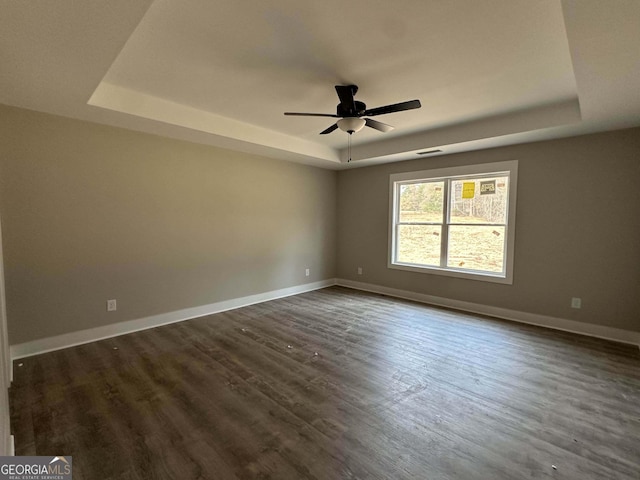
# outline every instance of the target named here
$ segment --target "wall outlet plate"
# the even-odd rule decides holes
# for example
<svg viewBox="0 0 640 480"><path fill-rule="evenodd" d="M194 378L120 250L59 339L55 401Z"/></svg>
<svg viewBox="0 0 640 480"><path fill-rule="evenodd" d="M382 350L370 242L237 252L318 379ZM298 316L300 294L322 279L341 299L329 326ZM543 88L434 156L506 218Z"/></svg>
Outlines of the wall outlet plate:
<svg viewBox="0 0 640 480"><path fill-rule="evenodd" d="M575 297L574 296L571 300L571 308L578 309L582 308L581 307L581 298Z"/></svg>
<svg viewBox="0 0 640 480"><path fill-rule="evenodd" d="M112 300L107 300L107 311L116 311L117 309L117 303L115 299L110 299Z"/></svg>

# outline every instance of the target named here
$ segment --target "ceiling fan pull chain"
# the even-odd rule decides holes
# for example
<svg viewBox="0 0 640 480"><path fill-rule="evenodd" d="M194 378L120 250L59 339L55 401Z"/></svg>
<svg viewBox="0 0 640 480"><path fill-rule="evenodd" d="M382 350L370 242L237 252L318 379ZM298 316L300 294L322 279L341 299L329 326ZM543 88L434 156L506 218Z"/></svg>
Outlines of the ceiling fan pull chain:
<svg viewBox="0 0 640 480"><path fill-rule="evenodd" d="M351 161L351 140L352 132L349 132L348 141L348 162L346 163L350 163Z"/></svg>

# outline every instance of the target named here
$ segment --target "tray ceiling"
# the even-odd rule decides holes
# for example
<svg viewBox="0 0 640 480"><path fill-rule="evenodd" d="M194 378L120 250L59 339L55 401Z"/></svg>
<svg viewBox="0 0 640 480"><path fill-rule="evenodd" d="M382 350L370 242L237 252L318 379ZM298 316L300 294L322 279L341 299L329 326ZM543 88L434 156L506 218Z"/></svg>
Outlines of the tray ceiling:
<svg viewBox="0 0 640 480"><path fill-rule="evenodd" d="M423 108L376 117L397 128L386 134L367 128L353 136L353 166L415 158L418 151L437 148L446 153L579 134L640 124L640 1L620 0L612 6L597 0L496 0L477 2L468 0L383 2L327 0L320 2L273 0L261 2L159 1L59 1L5 2L0 27L0 53L5 67L0 75L0 102L22 107L331 168L345 167L347 134L340 131L321 136L317 134L332 123L332 118L284 117L283 111L334 112L338 102L333 85L354 83L360 87L356 98L371 107L418 98Z"/></svg>

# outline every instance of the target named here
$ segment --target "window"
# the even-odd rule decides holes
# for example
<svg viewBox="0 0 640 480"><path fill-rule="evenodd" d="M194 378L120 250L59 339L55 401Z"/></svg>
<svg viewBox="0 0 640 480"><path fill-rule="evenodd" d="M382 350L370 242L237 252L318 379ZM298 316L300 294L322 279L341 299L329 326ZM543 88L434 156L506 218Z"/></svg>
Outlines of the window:
<svg viewBox="0 0 640 480"><path fill-rule="evenodd" d="M504 162L390 175L391 187L390 252L389 267L393 268L503 283L512 283L517 169L517 161Z"/></svg>

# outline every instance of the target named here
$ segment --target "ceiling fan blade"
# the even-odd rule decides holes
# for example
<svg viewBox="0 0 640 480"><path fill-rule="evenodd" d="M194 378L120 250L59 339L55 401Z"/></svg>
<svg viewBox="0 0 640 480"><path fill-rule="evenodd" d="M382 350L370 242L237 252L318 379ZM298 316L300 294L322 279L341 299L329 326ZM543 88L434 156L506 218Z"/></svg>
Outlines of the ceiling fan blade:
<svg viewBox="0 0 640 480"><path fill-rule="evenodd" d="M367 126L385 133L390 131L394 129L394 127L390 125L374 120L369 118L365 118L366 126Z"/></svg>
<svg viewBox="0 0 640 480"><path fill-rule="evenodd" d="M420 108L421 104L419 100L413 100L404 102L375 108L366 110L363 115L373 116L391 113L408 110Z"/></svg>
<svg viewBox="0 0 640 480"><path fill-rule="evenodd" d="M308 116L321 117L342 118L335 114L313 113L291 112L284 112L284 115L291 116Z"/></svg>
<svg viewBox="0 0 640 480"><path fill-rule="evenodd" d="M320 133L321 135L328 134L332 132L338 128L337 122L336 124L334 124L329 127L321 132Z"/></svg>
<svg viewBox="0 0 640 480"><path fill-rule="evenodd" d="M347 112L352 113L356 111L354 96L358 89L358 87L354 85L350 85L346 86L342 85L336 85L335 88L339 98L342 106Z"/></svg>

